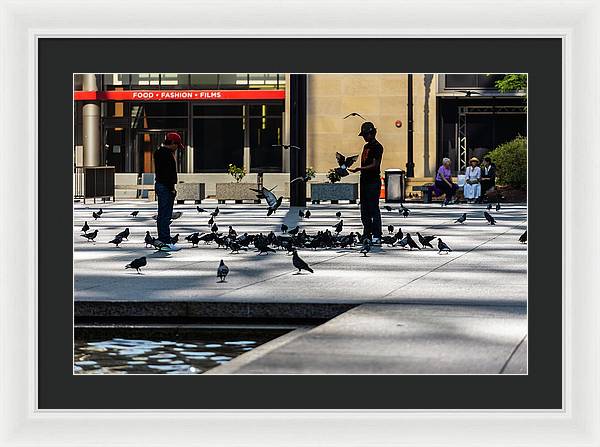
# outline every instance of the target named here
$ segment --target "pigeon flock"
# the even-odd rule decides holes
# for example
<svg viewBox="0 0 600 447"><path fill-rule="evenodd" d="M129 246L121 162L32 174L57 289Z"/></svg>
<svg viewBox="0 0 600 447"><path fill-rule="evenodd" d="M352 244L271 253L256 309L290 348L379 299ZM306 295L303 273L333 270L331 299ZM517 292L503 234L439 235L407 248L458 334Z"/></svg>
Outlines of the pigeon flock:
<svg viewBox="0 0 600 447"><path fill-rule="evenodd" d="M363 257L368 257L372 250L372 244L369 238L365 238L357 231L344 232L344 222L341 211L337 211L333 216L339 220L326 229L310 233L298 225L291 229L285 224L281 224L279 232L259 233L238 232L232 225L227 225L227 231L220 232L217 222L220 211L218 205L214 210L210 211L196 206L198 216L208 213L209 218L207 222L208 232L196 231L183 238L193 249L201 245L213 245L220 249L226 249L233 255L242 252L253 252L258 256L267 256L283 252L291 256L292 266L298 271L294 274L315 273L312 267L298 255L298 250L336 249L353 250ZM439 236L416 233L416 241L410 233L404 233L402 229L390 224L386 226L388 233L381 238L381 244L390 247L399 247L408 251L434 249L432 243L437 239L437 254L447 254L453 250ZM265 199L268 207L267 217L271 216L281 205L282 197L277 198L272 191L264 187L260 190L255 188L258 198ZM99 233L98 229L91 230L90 224L95 222L86 220L81 228L81 236L89 242L95 243ZM166 245L152 236L149 230L145 232L144 247L160 251ZM128 239L131 233L128 227L112 236L108 242L118 248L123 241ZM125 265L125 269L135 269L138 274L142 274L142 268L147 265L147 256L142 256ZM225 282L230 270L221 258L216 275L219 283ZM484 218L489 225L496 225L496 219L489 212L492 208L491 203L479 216ZM397 212L406 219L412 212L401 203ZM300 219L309 219L311 215L310 209L301 210L297 213ZM467 213L463 213L453 223L464 225L468 217ZM91 212L94 221L102 217L103 209ZM184 214L181 210L172 213L172 221L178 219ZM517 240L523 244L527 242L527 230ZM179 244L179 233L171 237L171 244ZM135 210L128 215L133 219L137 219L141 211ZM389 213L397 211L385 204L382 208ZM501 208L498 203L495 208L498 213ZM353 161L343 161L349 165ZM157 215L151 217L156 220Z"/></svg>

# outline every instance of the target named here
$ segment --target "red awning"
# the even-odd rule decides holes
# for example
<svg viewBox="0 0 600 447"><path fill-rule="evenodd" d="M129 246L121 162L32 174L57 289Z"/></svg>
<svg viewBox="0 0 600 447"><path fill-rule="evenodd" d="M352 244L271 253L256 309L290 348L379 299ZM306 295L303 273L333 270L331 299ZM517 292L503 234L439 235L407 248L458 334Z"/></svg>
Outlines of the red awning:
<svg viewBox="0 0 600 447"><path fill-rule="evenodd" d="M198 101L207 100L211 101L232 100L285 100L285 90L128 90L126 91L99 91L95 92L81 91L74 92L74 100L95 101L164 101Z"/></svg>

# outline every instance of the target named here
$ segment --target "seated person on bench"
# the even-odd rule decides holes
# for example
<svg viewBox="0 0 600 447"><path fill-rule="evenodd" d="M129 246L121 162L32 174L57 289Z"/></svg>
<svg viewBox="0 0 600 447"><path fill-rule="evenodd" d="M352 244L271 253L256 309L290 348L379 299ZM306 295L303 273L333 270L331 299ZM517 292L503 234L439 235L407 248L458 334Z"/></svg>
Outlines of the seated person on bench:
<svg viewBox="0 0 600 447"><path fill-rule="evenodd" d="M452 182L452 178L450 166L452 161L448 158L444 158L442 164L438 170L435 179L434 192L437 197L442 194L446 194L445 195L444 205L451 203L454 195L458 189L458 186Z"/></svg>
<svg viewBox="0 0 600 447"><path fill-rule="evenodd" d="M490 157L485 157L482 164L481 169L481 177L480 181L481 185L481 192L480 201L486 201L486 192L494 189L496 176L496 165L492 162Z"/></svg>

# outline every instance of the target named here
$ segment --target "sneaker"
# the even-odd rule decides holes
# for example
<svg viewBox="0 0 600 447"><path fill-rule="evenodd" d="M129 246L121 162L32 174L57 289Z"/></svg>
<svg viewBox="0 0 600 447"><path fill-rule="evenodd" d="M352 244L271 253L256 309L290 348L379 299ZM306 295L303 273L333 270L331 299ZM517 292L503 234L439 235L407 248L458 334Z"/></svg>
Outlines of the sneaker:
<svg viewBox="0 0 600 447"><path fill-rule="evenodd" d="M179 251L180 249L180 247L178 247L174 244L164 244L164 246L161 246L160 250L163 251L169 252L172 251Z"/></svg>

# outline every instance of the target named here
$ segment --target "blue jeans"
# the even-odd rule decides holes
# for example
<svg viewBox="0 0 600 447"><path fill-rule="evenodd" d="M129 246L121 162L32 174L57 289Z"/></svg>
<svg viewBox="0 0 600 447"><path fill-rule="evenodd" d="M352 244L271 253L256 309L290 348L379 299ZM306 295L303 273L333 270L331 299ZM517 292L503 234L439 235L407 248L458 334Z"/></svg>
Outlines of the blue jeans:
<svg viewBox="0 0 600 447"><path fill-rule="evenodd" d="M155 190L158 201L158 211L157 222L158 238L161 242L169 244L171 242L170 229L170 224L172 217L175 194L171 191L175 188L171 186L159 183L155 183Z"/></svg>
<svg viewBox="0 0 600 447"><path fill-rule="evenodd" d="M360 200L361 220L363 224L364 232L364 236L368 237L373 236L381 239L382 231L382 224L379 206L379 199L381 188L381 183L378 177L377 179L364 181L361 178L360 187Z"/></svg>

